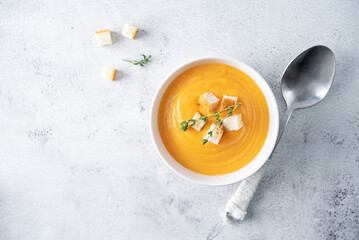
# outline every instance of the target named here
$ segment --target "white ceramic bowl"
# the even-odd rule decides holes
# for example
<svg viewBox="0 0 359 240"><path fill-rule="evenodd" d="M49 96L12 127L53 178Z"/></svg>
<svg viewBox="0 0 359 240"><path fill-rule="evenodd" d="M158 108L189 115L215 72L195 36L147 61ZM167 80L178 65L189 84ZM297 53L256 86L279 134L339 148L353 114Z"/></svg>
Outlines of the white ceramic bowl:
<svg viewBox="0 0 359 240"><path fill-rule="evenodd" d="M164 81L156 92L151 108L150 127L151 136L155 146L160 156L166 165L176 173L184 178L198 183L210 185L224 185L234 183L242 180L254 173L265 163L274 149L278 133L279 125L279 116L277 103L271 89L264 79L254 69L239 61L226 58L202 58L188 62L181 66L166 77ZM205 175L194 172L184 167L175 160L169 153L163 143L158 128L158 110L163 95L167 88L174 79L182 73L192 67L208 63L220 63L229 65L241 70L251 77L255 81L262 91L267 101L269 112L269 131L265 143L257 156L247 165L241 169L229 174L213 176Z"/></svg>

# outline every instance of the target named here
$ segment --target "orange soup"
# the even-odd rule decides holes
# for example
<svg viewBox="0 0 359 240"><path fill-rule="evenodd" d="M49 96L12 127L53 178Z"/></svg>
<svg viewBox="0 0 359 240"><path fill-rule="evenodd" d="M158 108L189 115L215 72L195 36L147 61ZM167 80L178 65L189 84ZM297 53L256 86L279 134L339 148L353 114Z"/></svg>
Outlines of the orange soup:
<svg viewBox="0 0 359 240"><path fill-rule="evenodd" d="M259 153L266 139L269 127L269 112L266 100L262 92L256 83L245 73L229 65L215 63L213 64L205 64L193 67L179 75L169 86L163 96L159 107L158 120L159 131L163 142L168 151L175 160L185 167L197 173L208 175L219 175L231 173L244 167ZM237 131L225 132L218 145L209 142L202 146L202 141L208 130L211 125L215 120L214 118L208 118L208 122L199 132L189 126L186 132L180 131L180 123L192 118L198 110L198 100L200 96L207 92L211 92L221 99L225 95L235 96L238 97L238 102L243 104L233 114L241 113L244 126ZM227 113L222 113L222 119ZM219 109L220 104L219 102L217 112Z"/></svg>

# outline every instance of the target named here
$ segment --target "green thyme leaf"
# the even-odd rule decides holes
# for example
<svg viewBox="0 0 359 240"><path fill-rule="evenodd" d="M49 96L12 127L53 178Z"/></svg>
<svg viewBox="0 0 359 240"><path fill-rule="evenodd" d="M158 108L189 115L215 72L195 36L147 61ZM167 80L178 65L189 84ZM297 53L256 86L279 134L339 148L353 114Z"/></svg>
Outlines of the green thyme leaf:
<svg viewBox="0 0 359 240"><path fill-rule="evenodd" d="M217 122L220 127L223 123L223 120L219 119Z"/></svg>
<svg viewBox="0 0 359 240"><path fill-rule="evenodd" d="M191 127L195 125L196 121L197 120L191 119L188 120L190 127L191 125Z"/></svg>
<svg viewBox="0 0 359 240"><path fill-rule="evenodd" d="M203 139L202 145L206 144L208 141L208 139Z"/></svg>
<svg viewBox="0 0 359 240"><path fill-rule="evenodd" d="M185 121L181 123L180 122L181 127L181 131L185 131L184 132L187 130L188 126L188 123L189 122Z"/></svg>
<svg viewBox="0 0 359 240"><path fill-rule="evenodd" d="M231 116L233 114L233 110L232 107L228 107L228 111L227 116Z"/></svg>
<svg viewBox="0 0 359 240"><path fill-rule="evenodd" d="M199 119L203 120L206 125L207 123L207 116L201 116Z"/></svg>

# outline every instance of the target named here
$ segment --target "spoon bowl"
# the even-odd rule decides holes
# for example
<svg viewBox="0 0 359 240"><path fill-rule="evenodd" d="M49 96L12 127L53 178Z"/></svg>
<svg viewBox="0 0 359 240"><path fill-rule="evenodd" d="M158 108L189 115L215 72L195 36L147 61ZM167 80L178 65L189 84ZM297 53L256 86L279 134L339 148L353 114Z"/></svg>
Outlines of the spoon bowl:
<svg viewBox="0 0 359 240"><path fill-rule="evenodd" d="M293 60L287 67L282 77L281 85L283 97L286 103L287 108L281 120L277 142L278 143L290 118L290 117L294 110L310 107L321 101L328 93L333 83L335 72L335 57L333 52L328 47L319 45L310 48L303 52Z"/></svg>
<svg viewBox="0 0 359 240"><path fill-rule="evenodd" d="M321 101L327 94L333 82L335 71L335 57L332 51L328 47L322 46L315 46L303 52L290 63L283 75L281 84L283 96L289 109L296 109L309 107Z"/></svg>

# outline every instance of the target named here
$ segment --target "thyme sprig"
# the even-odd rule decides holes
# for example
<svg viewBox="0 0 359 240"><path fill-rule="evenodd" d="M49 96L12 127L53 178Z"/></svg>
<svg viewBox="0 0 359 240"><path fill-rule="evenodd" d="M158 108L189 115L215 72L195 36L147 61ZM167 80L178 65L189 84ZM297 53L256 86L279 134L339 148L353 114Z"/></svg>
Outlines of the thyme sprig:
<svg viewBox="0 0 359 240"><path fill-rule="evenodd" d="M232 106L225 106L227 107L223 110L219 112L215 112L211 115L206 116L202 116L198 119L190 119L186 121L184 121L180 123L181 128L182 129L180 130L185 132L188 128L188 126L192 126L191 127L195 125L196 121L201 120L203 120L206 125L207 123L207 119L211 117L215 117L216 118L216 122L221 125L223 124L223 120L220 119L220 114L224 112L228 111L227 116L231 116L236 109L241 106L241 103L239 103ZM221 124L219 123L222 122Z"/></svg>
<svg viewBox="0 0 359 240"><path fill-rule="evenodd" d="M203 140L202 145L206 144L208 141L209 137L212 137L213 133L217 128L222 126L225 119L232 115L235 110L242 105L240 104L242 103L238 103L233 106L226 106L226 111L228 111L227 115L222 119L219 118L219 113L215 112L214 115L215 115L217 124L213 130L209 131L206 138L204 139Z"/></svg>
<svg viewBox="0 0 359 240"><path fill-rule="evenodd" d="M139 66L144 67L144 65L149 63L151 60L151 56L150 54L147 58L147 56L143 54L140 55L143 56L144 59L142 60L131 60L121 59L124 61L132 63L134 65L141 65Z"/></svg>
<svg viewBox="0 0 359 240"><path fill-rule="evenodd" d="M206 138L204 139L203 140L202 145L206 144L208 142L208 138L211 137L212 137L214 129L215 131L217 127L221 127L223 125L223 121L228 117L232 115L235 110L241 106L241 103L239 103L232 106L225 106L227 107L223 110L219 112L215 112L211 115L206 116L202 116L198 119L190 119L186 121L180 122L181 130L185 132L188 128L188 126L192 127L193 126L196 124L196 121L201 120L203 120L205 125L206 123L207 125L208 118L213 117L215 117L217 124L215 128L211 131L209 131ZM220 114L223 112L227 112L227 115L222 119L220 119Z"/></svg>

